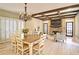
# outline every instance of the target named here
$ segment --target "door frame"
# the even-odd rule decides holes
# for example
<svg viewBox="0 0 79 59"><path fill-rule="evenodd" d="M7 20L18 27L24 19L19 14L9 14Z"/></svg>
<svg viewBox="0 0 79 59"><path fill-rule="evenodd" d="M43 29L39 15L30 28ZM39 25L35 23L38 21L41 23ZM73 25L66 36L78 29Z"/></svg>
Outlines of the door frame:
<svg viewBox="0 0 79 59"><path fill-rule="evenodd" d="M47 24L47 35L48 33L48 23L43 23L43 34L45 32L44 29L44 25Z"/></svg>
<svg viewBox="0 0 79 59"><path fill-rule="evenodd" d="M73 22L66 22L66 36L73 37ZM67 35L67 23L72 23L72 35Z"/></svg>

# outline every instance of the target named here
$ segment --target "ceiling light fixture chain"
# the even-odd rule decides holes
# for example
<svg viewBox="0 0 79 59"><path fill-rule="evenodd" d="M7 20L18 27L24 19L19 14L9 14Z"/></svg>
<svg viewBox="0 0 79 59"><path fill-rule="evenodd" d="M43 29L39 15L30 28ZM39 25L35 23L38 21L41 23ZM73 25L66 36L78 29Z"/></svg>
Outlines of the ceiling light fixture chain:
<svg viewBox="0 0 79 59"><path fill-rule="evenodd" d="M24 20L26 23L26 21L31 19L31 15L28 15L27 8L27 3L23 3L25 4L24 10L25 8L25 10L24 14L20 14L19 19Z"/></svg>

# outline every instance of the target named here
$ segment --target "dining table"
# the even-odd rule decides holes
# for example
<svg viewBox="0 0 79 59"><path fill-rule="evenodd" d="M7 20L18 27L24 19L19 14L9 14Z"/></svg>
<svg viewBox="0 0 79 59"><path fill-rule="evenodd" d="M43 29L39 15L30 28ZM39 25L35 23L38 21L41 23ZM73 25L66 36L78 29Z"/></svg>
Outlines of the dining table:
<svg viewBox="0 0 79 59"><path fill-rule="evenodd" d="M39 43L40 39L40 35L27 35L24 39L24 43L27 44L28 44L29 48L29 55L32 55L33 53L33 47L34 45Z"/></svg>

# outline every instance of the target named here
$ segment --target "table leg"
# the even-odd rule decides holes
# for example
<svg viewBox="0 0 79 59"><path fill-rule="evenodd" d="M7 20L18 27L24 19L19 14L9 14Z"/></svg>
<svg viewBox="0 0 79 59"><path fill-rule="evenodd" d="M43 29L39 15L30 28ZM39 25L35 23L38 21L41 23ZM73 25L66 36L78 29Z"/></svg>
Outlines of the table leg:
<svg viewBox="0 0 79 59"><path fill-rule="evenodd" d="M29 47L29 54L32 55L32 48L33 44L30 44Z"/></svg>

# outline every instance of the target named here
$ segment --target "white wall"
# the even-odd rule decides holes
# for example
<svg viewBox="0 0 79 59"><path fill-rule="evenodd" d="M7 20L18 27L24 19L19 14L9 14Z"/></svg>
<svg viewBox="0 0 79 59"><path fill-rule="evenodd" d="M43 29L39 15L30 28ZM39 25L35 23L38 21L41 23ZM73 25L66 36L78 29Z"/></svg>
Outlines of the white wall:
<svg viewBox="0 0 79 59"><path fill-rule="evenodd" d="M75 37L74 41L79 43L79 13L78 13L75 18L75 29L74 27L75 31Z"/></svg>
<svg viewBox="0 0 79 59"><path fill-rule="evenodd" d="M78 38L79 37L79 12L75 18L75 34Z"/></svg>
<svg viewBox="0 0 79 59"><path fill-rule="evenodd" d="M27 21L26 24L26 28L30 29L29 30L28 34L33 34L36 28L40 27L39 31L42 32L43 32L43 21L35 18L31 18L33 19Z"/></svg>

